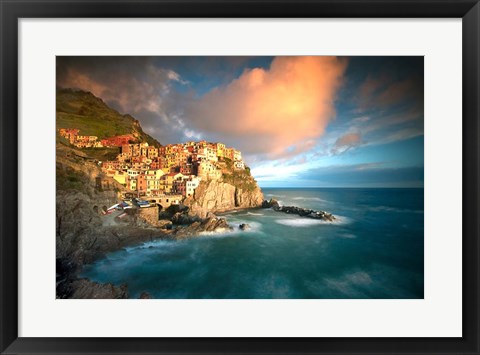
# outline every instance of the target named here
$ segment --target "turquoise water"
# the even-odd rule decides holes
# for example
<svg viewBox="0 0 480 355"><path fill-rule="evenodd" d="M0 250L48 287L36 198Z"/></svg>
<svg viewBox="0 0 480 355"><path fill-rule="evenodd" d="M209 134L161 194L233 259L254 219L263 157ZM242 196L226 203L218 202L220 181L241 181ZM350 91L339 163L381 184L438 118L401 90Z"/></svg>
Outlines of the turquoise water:
<svg viewBox="0 0 480 355"><path fill-rule="evenodd" d="M263 209L224 214L230 224L236 227L235 232L207 235L182 241L155 241L108 254L105 258L85 268L81 276L100 282L127 283L131 297L136 298L144 291L149 292L153 298L389 298L424 298L424 238L423 189L338 189L263 189L266 198L275 197L282 204L328 211L339 217L338 222L329 223ZM253 229L245 232L238 229L239 223L249 223Z"/></svg>

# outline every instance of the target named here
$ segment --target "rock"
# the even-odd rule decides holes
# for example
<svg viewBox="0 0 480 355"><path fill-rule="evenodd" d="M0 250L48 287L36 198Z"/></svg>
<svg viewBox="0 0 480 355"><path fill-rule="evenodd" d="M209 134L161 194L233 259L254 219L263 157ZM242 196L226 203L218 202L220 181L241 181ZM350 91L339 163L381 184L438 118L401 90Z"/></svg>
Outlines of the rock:
<svg viewBox="0 0 480 355"><path fill-rule="evenodd" d="M252 208L262 206L263 195L256 183L251 183L254 188L247 190L219 180L202 180L196 189L193 196L187 198L183 203L189 207L189 216L197 216L203 219L207 218L208 212L216 213L228 211L237 208Z"/></svg>
<svg viewBox="0 0 480 355"><path fill-rule="evenodd" d="M139 297L139 299L152 299L151 295L147 292L142 292Z"/></svg>
<svg viewBox="0 0 480 355"><path fill-rule="evenodd" d="M192 223L200 220L198 217L189 215L188 212L176 212L171 219L171 223L178 225L183 225L190 224Z"/></svg>
<svg viewBox="0 0 480 355"><path fill-rule="evenodd" d="M117 287L109 283L107 284L102 284L85 279L79 279L71 282L71 286L72 294L67 298L78 299L124 299L128 298L128 293L126 284L124 284L119 287Z"/></svg>
<svg viewBox="0 0 480 355"><path fill-rule="evenodd" d="M218 217L212 212L208 212L206 216L207 219L211 219L216 218Z"/></svg>
<svg viewBox="0 0 480 355"><path fill-rule="evenodd" d="M232 229L224 218L210 218L209 220L208 218L206 223L202 224L203 225L206 231L219 231L232 230Z"/></svg>
<svg viewBox="0 0 480 355"><path fill-rule="evenodd" d="M273 208L274 210L280 208L278 201L272 198L268 201L269 200L264 200L262 203L261 207L264 208Z"/></svg>
<svg viewBox="0 0 480 355"><path fill-rule="evenodd" d="M174 237L179 239L189 237L199 236L201 232L221 232L225 231L232 230L232 227L228 225L227 221L223 218L214 217L210 217L205 219L201 221L197 221L183 228L179 228L177 229Z"/></svg>
<svg viewBox="0 0 480 355"><path fill-rule="evenodd" d="M279 206L278 203L272 208L278 212L282 212L290 214L295 214L304 217L312 218L316 219L320 219L332 222L337 219L331 214L324 211L315 211L310 209L306 209L294 206ZM262 205L269 206L272 204L268 201L264 201Z"/></svg>
<svg viewBox="0 0 480 355"><path fill-rule="evenodd" d="M250 230L251 228L249 224L247 224L243 223L245 224L240 224L239 226L240 230L247 231L245 230Z"/></svg>

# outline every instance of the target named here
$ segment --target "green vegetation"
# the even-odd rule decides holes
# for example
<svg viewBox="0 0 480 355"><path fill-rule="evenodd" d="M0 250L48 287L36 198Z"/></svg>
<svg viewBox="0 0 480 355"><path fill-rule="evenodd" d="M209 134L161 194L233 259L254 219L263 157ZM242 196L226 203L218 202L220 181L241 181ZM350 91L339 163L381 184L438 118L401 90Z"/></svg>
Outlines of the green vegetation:
<svg viewBox="0 0 480 355"><path fill-rule="evenodd" d="M159 142L144 132L137 121L131 115L123 115L106 105L102 100L91 93L79 90L67 89L57 89L56 96L56 123L57 129L62 128L78 128L80 135L93 135L101 139L114 136L130 134L137 138L139 142L146 141L149 145L160 146Z"/></svg>
<svg viewBox="0 0 480 355"><path fill-rule="evenodd" d="M233 163L234 162L227 158L224 158L223 161L226 167L222 169L223 177L223 181L232 185L244 191L254 191L257 187L256 181L251 175L249 167L244 170L238 170L234 169Z"/></svg>

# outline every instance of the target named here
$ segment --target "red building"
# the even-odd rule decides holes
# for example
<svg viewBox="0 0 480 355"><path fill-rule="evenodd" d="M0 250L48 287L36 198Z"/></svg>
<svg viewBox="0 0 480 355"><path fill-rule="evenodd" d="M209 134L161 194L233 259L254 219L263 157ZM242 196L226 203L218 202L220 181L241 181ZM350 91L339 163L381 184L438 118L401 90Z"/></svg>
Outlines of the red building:
<svg viewBox="0 0 480 355"><path fill-rule="evenodd" d="M146 176L143 174L141 174L137 176L137 191L144 192L147 190L147 183Z"/></svg>
<svg viewBox="0 0 480 355"><path fill-rule="evenodd" d="M123 151L123 146L129 143L129 141L133 140L133 137L129 135L124 135L120 136L115 136L107 138L101 140L101 144L104 146L109 147L122 147L122 153Z"/></svg>
<svg viewBox="0 0 480 355"><path fill-rule="evenodd" d="M173 183L173 192L181 195L184 196L186 195L186 181L182 180L175 180Z"/></svg>
<svg viewBox="0 0 480 355"><path fill-rule="evenodd" d="M180 173L182 173L184 175L192 175L193 173L193 168L192 164L182 164L180 167Z"/></svg>

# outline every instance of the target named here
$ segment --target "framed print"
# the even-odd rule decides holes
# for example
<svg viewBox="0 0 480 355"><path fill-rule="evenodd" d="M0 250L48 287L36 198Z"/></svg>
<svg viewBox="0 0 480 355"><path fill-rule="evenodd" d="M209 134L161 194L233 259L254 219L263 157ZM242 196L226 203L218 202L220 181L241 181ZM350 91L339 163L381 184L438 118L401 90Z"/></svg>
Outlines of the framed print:
<svg viewBox="0 0 480 355"><path fill-rule="evenodd" d="M2 1L2 130L1 340L1 354L46 353L417 353L479 354L478 303L478 115L479 3L475 1L316 1L288 2L146 1L36 1L24 2Z"/></svg>

